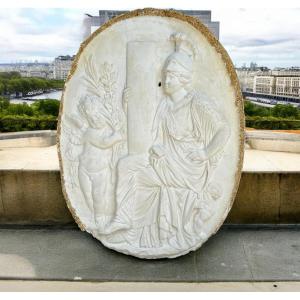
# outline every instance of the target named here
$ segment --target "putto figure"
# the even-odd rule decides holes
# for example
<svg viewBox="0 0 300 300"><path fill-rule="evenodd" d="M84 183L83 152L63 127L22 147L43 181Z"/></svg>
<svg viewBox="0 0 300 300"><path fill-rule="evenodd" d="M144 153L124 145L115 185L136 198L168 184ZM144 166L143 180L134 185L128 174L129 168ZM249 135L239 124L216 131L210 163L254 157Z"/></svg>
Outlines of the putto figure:
<svg viewBox="0 0 300 300"><path fill-rule="evenodd" d="M223 119L199 93L192 89L194 48L182 33L177 33L170 36L175 45L175 51L167 59L163 68L163 80L162 85L164 96L159 105L153 123L153 130L154 138L152 146L147 154L127 156L119 161L116 194L116 212L114 220L103 228L97 228L101 234L111 234L116 233L118 240L123 238L133 246L144 248L155 248L164 247L179 248L192 246L195 242L196 233L201 228L201 224L207 220L213 212L210 208L209 202L216 200L221 196L222 192L216 183L210 181L210 176L216 163L222 154L222 150L229 137L229 128ZM126 101L130 102L130 92L126 89Z"/></svg>
<svg viewBox="0 0 300 300"><path fill-rule="evenodd" d="M69 142L80 147L76 157L78 161L78 166L74 175L78 175L79 185L83 194L87 207L93 212L95 223L100 226L99 222L108 222L110 219L109 215L112 213L114 201L114 171L111 163L113 156L114 146L120 144L124 138L118 127L112 127L110 120L110 113L103 104L96 96L91 95L87 95L80 100L78 107L81 117L79 120L72 116L66 115L64 121L66 125L65 128L69 128L73 125L77 130L77 135L73 133ZM102 218L104 214L107 218Z"/></svg>

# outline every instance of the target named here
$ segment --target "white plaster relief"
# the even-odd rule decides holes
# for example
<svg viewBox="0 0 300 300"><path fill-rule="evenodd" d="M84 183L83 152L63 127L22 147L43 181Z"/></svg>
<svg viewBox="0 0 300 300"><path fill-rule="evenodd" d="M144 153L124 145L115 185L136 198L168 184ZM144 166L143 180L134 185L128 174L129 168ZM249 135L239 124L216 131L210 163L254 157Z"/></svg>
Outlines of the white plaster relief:
<svg viewBox="0 0 300 300"><path fill-rule="evenodd" d="M61 151L66 190L73 208L85 227L106 246L124 253L146 258L176 257L197 248L214 232L228 207L234 182L235 170L238 162L239 140L238 115L227 74L221 60L201 35L202 45L197 38L200 34L192 30L189 25L154 17L145 17L146 27L157 31L162 24L166 27L157 39L139 35L135 31L141 23L141 17L131 20L132 31L120 43L124 52L117 54L97 53L97 47L101 47L101 42L109 45L110 39L99 41L95 38L94 44L82 54L75 79L71 78L66 91L64 100L66 104L62 116ZM219 73L225 77L224 82L218 82L220 91L208 86L206 90L200 89L197 83L203 75L198 67L204 60L207 52L207 58L220 60L212 63L208 76L208 82L214 80L213 73ZM112 36L129 29L120 22L115 30L111 29ZM69 97L68 90L77 90L75 98ZM219 99L220 94L227 99Z"/></svg>

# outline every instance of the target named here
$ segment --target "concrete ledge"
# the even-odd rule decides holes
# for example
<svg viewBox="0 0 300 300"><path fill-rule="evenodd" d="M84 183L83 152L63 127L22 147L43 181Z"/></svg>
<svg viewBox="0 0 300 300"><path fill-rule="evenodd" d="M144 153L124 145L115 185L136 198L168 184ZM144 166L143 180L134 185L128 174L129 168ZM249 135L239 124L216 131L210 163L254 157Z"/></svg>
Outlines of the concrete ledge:
<svg viewBox="0 0 300 300"><path fill-rule="evenodd" d="M0 170L0 224L38 224L42 225L69 224L74 222L65 203L61 188L60 174L58 170ZM226 222L232 224L253 224L257 223L268 224L300 223L300 172L243 172L238 192L234 204Z"/></svg>
<svg viewBox="0 0 300 300"><path fill-rule="evenodd" d="M266 224L271 223L275 224L294 223L300 223L300 172L256 172L258 173L243 172L236 198L232 208L226 220L226 223L241 224Z"/></svg>
<svg viewBox="0 0 300 300"><path fill-rule="evenodd" d="M72 217L66 205L64 198L62 194L60 176L59 171L48 171L44 170L40 171L14 170L0 170L0 224L65 224L74 222Z"/></svg>

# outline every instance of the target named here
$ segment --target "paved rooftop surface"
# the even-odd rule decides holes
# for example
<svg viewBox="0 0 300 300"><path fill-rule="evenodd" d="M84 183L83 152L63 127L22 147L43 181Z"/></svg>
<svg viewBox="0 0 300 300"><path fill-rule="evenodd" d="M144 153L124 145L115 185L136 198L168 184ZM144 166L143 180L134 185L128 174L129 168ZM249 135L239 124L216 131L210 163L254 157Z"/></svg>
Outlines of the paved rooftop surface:
<svg viewBox="0 0 300 300"><path fill-rule="evenodd" d="M84 281L98 281L179 282L208 282L275 281L300 281L300 228L263 229L247 228L242 229L229 227L224 227L197 251L176 259L164 259L153 261L143 260L117 253L102 246L100 242L96 240L86 233L74 228L61 229L22 229L4 228L0 229L0 279L55 280Z"/></svg>
<svg viewBox="0 0 300 300"><path fill-rule="evenodd" d="M59 170L59 166L58 159L57 150L56 146L52 146L48 147L35 147L13 148L0 148L0 169L10 169L41 170Z"/></svg>
<svg viewBox="0 0 300 300"><path fill-rule="evenodd" d="M244 172L300 172L300 153L278 152L266 151L245 149L245 153L243 169Z"/></svg>
<svg viewBox="0 0 300 300"><path fill-rule="evenodd" d="M9 280L0 281L0 291L3 292L83 292L256 292L300 292L300 282L293 281L277 282L279 281L267 282L115 282L95 282L61 281L51 281Z"/></svg>
<svg viewBox="0 0 300 300"><path fill-rule="evenodd" d="M41 147L37 148L33 147L23 148L0 148L0 169L10 169L41 170L59 170L58 156L56 146L49 147ZM246 149L244 162L243 171L248 172L296 172L300 171L300 153L277 152L254 150Z"/></svg>

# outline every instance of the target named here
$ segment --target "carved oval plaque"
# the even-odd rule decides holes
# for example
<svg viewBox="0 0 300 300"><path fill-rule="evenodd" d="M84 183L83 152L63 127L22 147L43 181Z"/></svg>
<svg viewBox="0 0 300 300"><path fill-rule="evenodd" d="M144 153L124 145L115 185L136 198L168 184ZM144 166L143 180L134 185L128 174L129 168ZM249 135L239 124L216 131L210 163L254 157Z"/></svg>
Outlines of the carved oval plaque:
<svg viewBox="0 0 300 300"><path fill-rule="evenodd" d="M102 26L83 43L77 55L63 93L59 125L59 150L63 189L68 206L81 229L87 231L109 248L142 258L176 257L198 248L221 226L230 209L237 190L240 177L243 153L243 134L244 124L242 100L236 75L231 61L223 48L203 24L195 19L172 11L149 9L135 11L115 18Z"/></svg>

